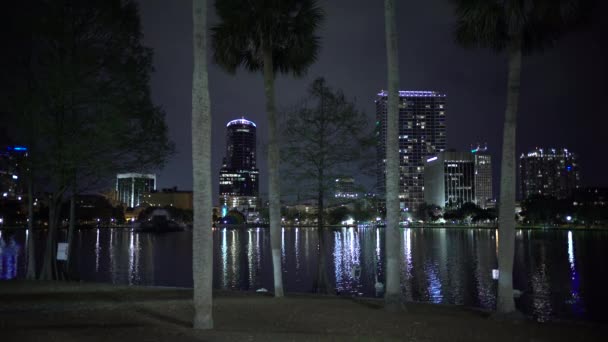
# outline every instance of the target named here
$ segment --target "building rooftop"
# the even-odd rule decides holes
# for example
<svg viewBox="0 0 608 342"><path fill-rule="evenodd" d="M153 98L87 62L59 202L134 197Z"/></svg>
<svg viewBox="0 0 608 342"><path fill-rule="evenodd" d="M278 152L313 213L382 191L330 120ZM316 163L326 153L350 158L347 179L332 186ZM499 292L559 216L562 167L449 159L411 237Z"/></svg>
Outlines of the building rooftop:
<svg viewBox="0 0 608 342"><path fill-rule="evenodd" d="M250 125L254 127L257 127L255 123L242 117L241 119L236 119L231 121L227 123L226 127L228 127L232 125Z"/></svg>
<svg viewBox="0 0 608 342"><path fill-rule="evenodd" d="M433 91L399 91L399 96L402 97L446 97L446 95ZM388 96L388 92L384 90L381 90L378 94L378 96L384 97Z"/></svg>

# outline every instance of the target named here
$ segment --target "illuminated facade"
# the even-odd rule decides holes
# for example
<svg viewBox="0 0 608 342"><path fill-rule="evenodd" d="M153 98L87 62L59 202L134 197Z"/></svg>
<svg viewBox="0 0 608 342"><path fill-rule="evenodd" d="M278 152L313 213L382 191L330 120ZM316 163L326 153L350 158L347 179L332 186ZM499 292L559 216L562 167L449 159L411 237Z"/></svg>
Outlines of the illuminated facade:
<svg viewBox="0 0 608 342"><path fill-rule="evenodd" d="M458 152L448 151L439 153L436 157L429 158L426 163L424 174L425 180L425 186L424 193L426 202L435 205L446 208L456 208L467 202L475 203L475 155L468 152Z"/></svg>
<svg viewBox="0 0 608 342"><path fill-rule="evenodd" d="M162 207L169 206L181 209L193 210L193 191L178 191L176 186L175 188L164 189L154 192L144 193L143 197L143 201L151 206L158 206Z"/></svg>
<svg viewBox="0 0 608 342"><path fill-rule="evenodd" d="M415 211L424 201L424 169L426 160L445 150L446 146L446 95L431 91L399 91L399 145L400 167L400 208L405 211ZM387 98L387 92L383 91L378 94L376 102L376 133L378 138L377 151L377 184L379 192L383 197L385 193L386 137L386 116L388 107Z"/></svg>
<svg viewBox="0 0 608 342"><path fill-rule="evenodd" d="M566 198L572 195L573 192L580 187L580 177L579 168L576 155L566 149L547 149L538 148L525 154L522 154L520 158L520 174L521 194L524 200L533 195L551 196L560 199Z"/></svg>
<svg viewBox="0 0 608 342"><path fill-rule="evenodd" d="M335 179L335 191L334 198L354 199L358 198L358 194L355 189L354 179L351 177L344 177Z"/></svg>
<svg viewBox="0 0 608 342"><path fill-rule="evenodd" d="M27 159L28 152L27 148L22 146L10 146L0 149L0 195L2 199L13 200L20 200L24 193L25 192L24 179L25 168L23 164L26 157Z"/></svg>
<svg viewBox="0 0 608 342"><path fill-rule="evenodd" d="M259 190L258 182L259 180L259 171L256 166L256 123L242 118L228 122L226 129L226 156L223 161L219 176L219 189L220 205L229 207L231 209L235 208L240 211L248 214L249 219L252 212L257 212L257 206Z"/></svg>
<svg viewBox="0 0 608 342"><path fill-rule="evenodd" d="M143 204L143 197L144 193L148 193L156 189L156 174L127 173L117 174L116 187L116 192L118 202L127 207L135 208Z"/></svg>
<svg viewBox="0 0 608 342"><path fill-rule="evenodd" d="M478 146L471 149L471 153L473 153L475 161L475 179L474 183L475 187L475 203L483 209L494 206L492 180L492 169L491 156L487 152L487 146L482 147Z"/></svg>

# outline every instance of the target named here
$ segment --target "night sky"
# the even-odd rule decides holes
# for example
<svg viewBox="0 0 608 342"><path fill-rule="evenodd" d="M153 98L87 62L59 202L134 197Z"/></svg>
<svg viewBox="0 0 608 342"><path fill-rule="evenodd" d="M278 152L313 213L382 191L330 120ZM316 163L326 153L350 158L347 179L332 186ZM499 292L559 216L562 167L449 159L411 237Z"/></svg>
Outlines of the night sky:
<svg viewBox="0 0 608 342"><path fill-rule="evenodd" d="M602 48L608 29L608 22L599 20L608 9L603 3L596 13L594 24L586 31L568 35L554 48L539 55L524 58L521 100L518 121L518 154L536 147L566 147L579 155L583 185L608 186L605 132L607 127L608 53ZM404 90L434 90L448 94L447 127L448 147L463 150L477 142L487 143L494 159L494 186L497 191L503 119L505 106L507 69L505 55L483 49L465 50L453 42L453 10L448 0L426 0L398 2L400 88ZM278 108L286 108L305 95L307 87L314 78L323 76L332 87L342 89L368 116L371 124L375 119L375 96L380 89L386 88L386 61L383 10L383 0L328 0L319 2L326 12L326 20L319 33L322 38L322 49L318 61L301 80L279 75L276 85ZM191 1L140 0L145 44L155 50L154 63L156 70L151 83L154 102L165 109L171 137L178 151L162 170L157 171L159 188L175 186L188 190L192 189L190 124L191 116L192 38ZM217 178L225 147L225 123L242 115L258 124L258 164L261 174L260 193L267 194L267 171L263 146L267 137L262 75L240 70L235 76L225 73L209 59L209 78L213 124L213 149L214 199L217 199ZM214 1L209 0L210 25L216 22L212 5ZM353 173L358 181L371 185L371 180L358 177L356 169Z"/></svg>

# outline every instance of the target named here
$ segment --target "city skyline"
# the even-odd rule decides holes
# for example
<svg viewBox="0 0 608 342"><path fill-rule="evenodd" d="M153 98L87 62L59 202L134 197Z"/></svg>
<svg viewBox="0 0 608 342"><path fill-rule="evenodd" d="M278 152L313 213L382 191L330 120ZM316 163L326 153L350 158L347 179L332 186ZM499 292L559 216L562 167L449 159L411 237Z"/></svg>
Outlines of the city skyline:
<svg viewBox="0 0 608 342"><path fill-rule="evenodd" d="M434 89L450 96L448 123L450 134L447 148L464 150L474 141L488 142L493 162L494 187L498 187L506 82L505 56L482 50L464 50L453 41L454 10L448 1L430 0L399 7L400 89ZM588 32L570 34L555 47L542 54L524 58L521 103L518 124L517 155L536 146L565 146L579 153L581 165L598 165L583 170L581 178L584 185L608 186L608 181L597 171L608 167L608 161L598 157L602 151L600 144L595 143L593 137L601 135L601 128L608 125L608 116L601 115L603 95L608 89L602 76L608 71L604 62L608 57L601 47L608 24L596 19ZM306 88L313 78L323 76L348 96L357 99L357 103L373 123L375 114L374 101L378 89L386 89L386 64L384 38L383 3L377 2L335 0L320 2L328 17L320 32L322 47L318 61L301 80L288 76L277 76L277 106L284 110L295 104L306 92ZM151 79L153 101L165 108L171 137L177 148L177 154L170 159L164 169L155 171L159 176L159 186L191 189L190 115L191 59L191 9L187 2L140 1L145 44L155 49L154 64L156 70ZM225 147L223 127L228 120L244 115L258 124L259 152L258 169L267 170L266 162L267 124L261 75L240 71L234 76L221 71L215 63L209 63L211 110L213 114L213 179L217 179ZM371 187L376 179L355 175L360 184ZM260 180L260 193L267 193L267 178L264 174ZM217 19L212 9L209 20L211 26ZM218 193L218 185L214 184L214 194ZM357 25L362 20L367 25Z"/></svg>

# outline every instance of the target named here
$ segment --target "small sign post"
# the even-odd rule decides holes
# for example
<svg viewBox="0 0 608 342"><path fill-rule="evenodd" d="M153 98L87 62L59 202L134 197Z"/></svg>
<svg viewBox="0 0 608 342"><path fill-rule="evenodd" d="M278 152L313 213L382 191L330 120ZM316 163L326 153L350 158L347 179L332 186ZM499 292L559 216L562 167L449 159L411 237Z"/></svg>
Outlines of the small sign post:
<svg viewBox="0 0 608 342"><path fill-rule="evenodd" d="M67 261L68 247L68 243L61 242L57 244L57 260Z"/></svg>
<svg viewBox="0 0 608 342"><path fill-rule="evenodd" d="M499 270L497 269L493 269L492 272L492 277L494 280L498 280L499 278Z"/></svg>

